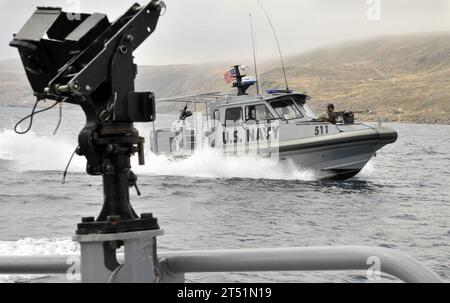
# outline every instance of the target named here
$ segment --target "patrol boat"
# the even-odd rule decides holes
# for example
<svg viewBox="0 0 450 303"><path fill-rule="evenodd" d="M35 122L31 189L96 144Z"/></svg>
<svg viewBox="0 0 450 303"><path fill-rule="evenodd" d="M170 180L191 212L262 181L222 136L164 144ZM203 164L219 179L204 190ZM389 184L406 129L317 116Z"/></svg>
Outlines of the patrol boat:
<svg viewBox="0 0 450 303"><path fill-rule="evenodd" d="M193 96L165 99L158 102L185 102L186 106L181 111L180 117L172 129L152 129L150 143L152 152L158 155L164 154L175 159L187 157L199 149L212 148L226 155L240 156L247 155L254 155L271 158L281 162L287 162L303 169L311 169L317 173L318 178L329 178L343 180L351 178L358 174L376 153L380 149L386 145L396 142L398 135L396 131L382 126L373 127L363 123L355 123L353 112L337 113L337 124L319 121L307 102L311 98L303 93L296 93L290 90L269 90L265 96L250 96L245 91L257 81L248 80L238 66L234 66L232 71L237 81L232 85L237 88L239 94L212 93ZM202 114L195 115L187 109L189 102L193 104L195 114L200 104L202 108Z"/></svg>

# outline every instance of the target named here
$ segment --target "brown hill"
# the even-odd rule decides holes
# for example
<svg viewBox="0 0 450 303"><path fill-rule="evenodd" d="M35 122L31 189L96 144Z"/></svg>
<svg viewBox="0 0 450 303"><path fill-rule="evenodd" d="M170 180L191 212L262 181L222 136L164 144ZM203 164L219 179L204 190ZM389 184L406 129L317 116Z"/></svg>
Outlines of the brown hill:
<svg viewBox="0 0 450 303"><path fill-rule="evenodd" d="M324 108L326 103L332 101L342 108L361 109L370 108L378 112L378 116L385 120L402 121L412 121L432 123L450 123L450 34L427 35L383 38L353 43L319 50L288 59L288 75L291 80L291 87L301 90L303 87L313 98L312 103L315 108L319 107ZM266 77L275 81L280 78L280 70L266 71Z"/></svg>
<svg viewBox="0 0 450 303"><path fill-rule="evenodd" d="M366 119L380 119L392 121L409 121L431 123L450 123L450 33L441 33L391 37L384 37L363 41L344 43L286 58L287 71L291 88L300 91L305 91L312 96L311 104L316 111L322 111L327 103L334 102L338 109L350 109L357 110L369 108L377 112L377 115L362 117ZM223 82L223 74L227 67L235 62L211 64L159 66L141 66L136 84L138 89L155 91L159 98L200 93L204 92L230 90ZM30 92L21 66L17 60L0 61L0 104L21 104L31 101ZM269 61L261 64L261 79L264 89L284 84L278 61ZM159 108L166 111L175 109L174 105Z"/></svg>

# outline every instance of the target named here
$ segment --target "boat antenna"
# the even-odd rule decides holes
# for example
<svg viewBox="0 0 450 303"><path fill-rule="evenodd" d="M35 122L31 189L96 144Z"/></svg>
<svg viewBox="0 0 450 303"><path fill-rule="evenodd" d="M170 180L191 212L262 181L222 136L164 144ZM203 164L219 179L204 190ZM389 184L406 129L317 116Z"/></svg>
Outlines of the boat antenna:
<svg viewBox="0 0 450 303"><path fill-rule="evenodd" d="M249 14L252 40L253 51L254 63L255 74L256 82L257 95L259 96L260 94L260 90L258 73L257 62L256 54L255 41L255 34L253 24L252 16L253 15Z"/></svg>
<svg viewBox="0 0 450 303"><path fill-rule="evenodd" d="M269 15L264 6L260 0L257 0L257 1L261 7L264 13L267 18L273 32L275 40L277 45L283 71L286 87L286 92L290 91L289 90L288 80L287 78L285 66L283 57L281 49L277 35L276 31L271 20Z"/></svg>

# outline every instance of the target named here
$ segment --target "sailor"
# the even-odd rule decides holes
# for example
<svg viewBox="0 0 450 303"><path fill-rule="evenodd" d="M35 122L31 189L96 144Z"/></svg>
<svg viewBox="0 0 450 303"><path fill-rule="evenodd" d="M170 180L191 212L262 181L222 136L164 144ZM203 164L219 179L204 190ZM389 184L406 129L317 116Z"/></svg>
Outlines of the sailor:
<svg viewBox="0 0 450 303"><path fill-rule="evenodd" d="M329 104L327 107L327 111L318 116L317 120L321 122L328 122L334 124L336 124L336 116L334 113L334 109L335 109L333 104Z"/></svg>

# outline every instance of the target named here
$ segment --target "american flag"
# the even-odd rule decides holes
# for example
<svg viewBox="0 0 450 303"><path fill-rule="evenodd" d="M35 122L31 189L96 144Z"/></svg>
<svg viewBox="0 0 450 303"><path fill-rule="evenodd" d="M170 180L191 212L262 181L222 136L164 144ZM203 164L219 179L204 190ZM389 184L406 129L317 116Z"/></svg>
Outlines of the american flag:
<svg viewBox="0 0 450 303"><path fill-rule="evenodd" d="M231 69L224 74L224 79L227 84L232 82L235 81L236 77L236 73L234 68Z"/></svg>

